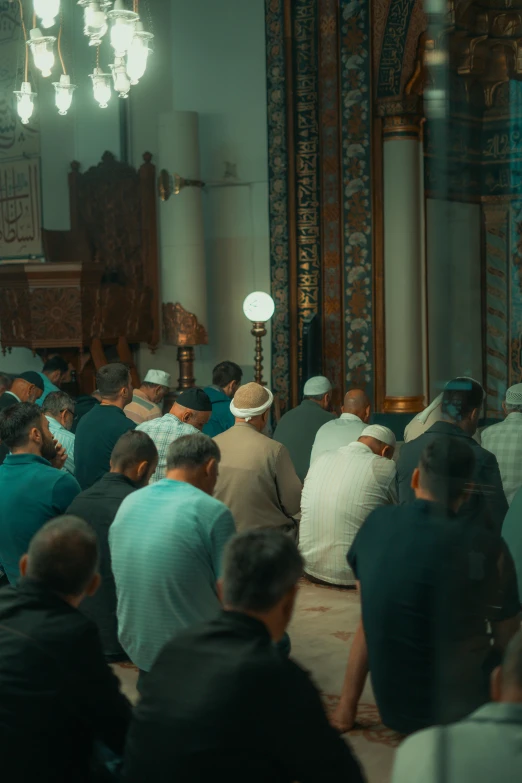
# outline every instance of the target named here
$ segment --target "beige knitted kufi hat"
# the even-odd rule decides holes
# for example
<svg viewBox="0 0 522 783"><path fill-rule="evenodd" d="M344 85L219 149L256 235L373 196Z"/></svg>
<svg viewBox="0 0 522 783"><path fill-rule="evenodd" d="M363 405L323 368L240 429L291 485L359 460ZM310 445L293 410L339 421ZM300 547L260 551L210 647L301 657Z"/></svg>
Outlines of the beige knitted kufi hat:
<svg viewBox="0 0 522 783"><path fill-rule="evenodd" d="M271 391L265 387L254 382L251 382L240 387L236 392L230 406L231 413L237 418L241 418L247 421L257 416L262 414L271 407L273 400L273 395Z"/></svg>

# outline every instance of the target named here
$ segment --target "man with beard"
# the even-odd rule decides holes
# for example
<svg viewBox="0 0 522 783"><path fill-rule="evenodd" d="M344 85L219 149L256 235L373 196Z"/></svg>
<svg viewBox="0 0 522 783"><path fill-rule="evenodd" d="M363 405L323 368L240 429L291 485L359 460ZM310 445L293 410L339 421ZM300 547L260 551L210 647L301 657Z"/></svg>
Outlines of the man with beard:
<svg viewBox="0 0 522 783"><path fill-rule="evenodd" d="M60 469L65 461L64 450L51 435L48 422L40 407L33 403L25 402L6 409L0 413L0 438L10 451L0 469L0 560L10 584L16 584L19 577L19 560L27 550L32 537L47 521L64 513L81 489L73 476Z"/></svg>

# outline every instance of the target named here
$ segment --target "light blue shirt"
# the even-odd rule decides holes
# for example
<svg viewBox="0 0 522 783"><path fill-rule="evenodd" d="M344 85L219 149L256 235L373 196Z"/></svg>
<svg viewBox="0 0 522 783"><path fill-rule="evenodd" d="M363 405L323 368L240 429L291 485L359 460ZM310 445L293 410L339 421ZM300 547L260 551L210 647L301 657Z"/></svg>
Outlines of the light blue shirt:
<svg viewBox="0 0 522 783"><path fill-rule="evenodd" d="M67 456L67 458L63 469L67 470L70 474L74 475L75 471L74 456L75 435L64 427L55 419L51 416L46 414L46 418L49 424L49 428L53 436L65 449Z"/></svg>
<svg viewBox="0 0 522 783"><path fill-rule="evenodd" d="M214 617L221 607L216 590L224 547L236 530L230 510L222 503L189 484L165 478L131 494L122 503L108 534L117 593L118 631L120 642L134 664L144 671L149 671L162 647L179 631Z"/></svg>
<svg viewBox="0 0 522 783"><path fill-rule="evenodd" d="M36 400L36 404L41 407L44 401L48 394L52 392L60 391L60 389L52 383L46 375L42 373L38 373L42 379L44 385L44 389L42 394L39 399Z"/></svg>

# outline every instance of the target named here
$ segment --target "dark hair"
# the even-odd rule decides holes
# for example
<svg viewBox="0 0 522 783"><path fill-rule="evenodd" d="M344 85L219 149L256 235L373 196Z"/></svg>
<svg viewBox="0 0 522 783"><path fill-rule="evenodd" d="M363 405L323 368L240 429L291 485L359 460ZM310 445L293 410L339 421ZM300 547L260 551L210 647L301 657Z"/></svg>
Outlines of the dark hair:
<svg viewBox="0 0 522 783"><path fill-rule="evenodd" d="M294 541L284 533L277 530L261 529L247 531L233 537L226 546L223 565L224 604L234 609L262 612L272 609L297 582L303 573L304 562Z"/></svg>
<svg viewBox="0 0 522 783"><path fill-rule="evenodd" d="M217 444L208 436L202 433L183 436L175 440L169 447L167 455L167 470L178 468L196 468L204 465L214 458L218 463L221 458L220 450Z"/></svg>
<svg viewBox="0 0 522 783"><path fill-rule="evenodd" d="M43 413L47 413L52 416L59 416L62 411L68 410L74 415L75 409L75 402L66 392L60 391L55 392L50 392L45 398L41 408Z"/></svg>
<svg viewBox="0 0 522 783"><path fill-rule="evenodd" d="M216 366L213 370L212 381L213 385L217 386L222 389L233 381L240 383L243 377L243 373L239 365L230 361L223 361Z"/></svg>
<svg viewBox="0 0 522 783"><path fill-rule="evenodd" d="M469 417L473 410L480 408L484 399L484 390L480 384L472 379L463 377L459 377L454 379L447 384L444 390L442 404L442 413L446 416L457 422L461 421Z"/></svg>
<svg viewBox="0 0 522 783"><path fill-rule="evenodd" d="M111 399L116 397L121 389L129 383L130 375L129 367L121 363L111 363L101 367L96 374L96 386L102 398Z"/></svg>
<svg viewBox="0 0 522 783"><path fill-rule="evenodd" d="M519 630L511 639L506 649L502 666L502 677L504 685L511 686L522 690L522 630Z"/></svg>
<svg viewBox="0 0 522 783"><path fill-rule="evenodd" d="M463 494L467 484L471 482L475 466L475 457L472 449L462 438L446 437L440 437L431 442L424 450L421 455L419 465L421 486L429 492L436 501L447 507L460 498Z"/></svg>
<svg viewBox="0 0 522 783"><path fill-rule="evenodd" d="M8 390L10 389L12 384L12 380L10 376L5 373L1 372L0 373L0 388L5 388L3 389Z"/></svg>
<svg viewBox="0 0 522 783"><path fill-rule="evenodd" d="M0 414L0 440L10 449L22 446L27 443L30 430L35 427L41 431L42 427L42 409L34 403L25 402L21 403L15 403L13 405L3 410Z"/></svg>
<svg viewBox="0 0 522 783"><path fill-rule="evenodd" d="M48 588L64 596L77 596L83 592L96 572L98 564L98 545L96 533L84 520L72 515L64 515L54 519L44 525L31 540L28 551L28 563L27 576L42 583Z"/></svg>
<svg viewBox="0 0 522 783"><path fill-rule="evenodd" d="M158 453L155 444L147 433L135 430L130 430L122 435L115 444L111 456L111 464L122 472L132 467L137 464L145 461L151 464L158 458Z"/></svg>
<svg viewBox="0 0 522 783"><path fill-rule="evenodd" d="M68 364L60 355L56 355L46 361L43 367L42 372L46 373L54 372L58 370L62 373L67 373L69 368Z"/></svg>

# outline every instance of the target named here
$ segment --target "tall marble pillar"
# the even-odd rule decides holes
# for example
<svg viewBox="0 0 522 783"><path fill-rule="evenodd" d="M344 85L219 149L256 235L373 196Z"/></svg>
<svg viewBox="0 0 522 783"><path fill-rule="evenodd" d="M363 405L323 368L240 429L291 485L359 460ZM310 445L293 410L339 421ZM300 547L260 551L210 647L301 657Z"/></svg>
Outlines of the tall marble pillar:
<svg viewBox="0 0 522 783"><path fill-rule="evenodd" d="M178 359L180 363L179 389L188 388L195 384L193 370L194 346L207 344L207 291L202 196L201 188L187 185L160 206L161 282L165 343L178 346ZM200 170L198 126L198 115L194 112L177 111L159 116L159 158L161 168L186 180L200 180Z"/></svg>
<svg viewBox="0 0 522 783"><path fill-rule="evenodd" d="M384 408L385 412L416 412L424 408L424 377L422 301L424 295L422 271L422 200L420 166L420 119L413 115L385 117L383 128L384 281L386 382Z"/></svg>

